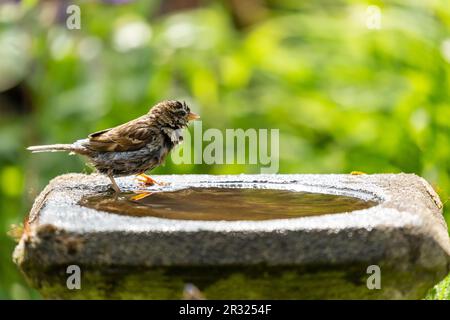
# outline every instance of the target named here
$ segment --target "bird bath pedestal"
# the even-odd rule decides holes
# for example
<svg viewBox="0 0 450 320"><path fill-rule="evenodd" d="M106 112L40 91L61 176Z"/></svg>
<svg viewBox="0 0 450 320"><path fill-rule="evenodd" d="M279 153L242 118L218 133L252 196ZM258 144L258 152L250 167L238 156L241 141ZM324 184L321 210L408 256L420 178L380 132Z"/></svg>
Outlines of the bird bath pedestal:
<svg viewBox="0 0 450 320"><path fill-rule="evenodd" d="M240 175L218 176L204 175L160 176L154 178L171 184L166 187L158 187L162 191L169 189L224 187L272 189L340 195L376 202L372 207L348 212L279 219L245 220L178 219L150 216L133 216L88 208L80 204L83 198L105 192L109 187L109 179L98 175L67 174L56 178L45 189L36 200L30 214L28 226L14 252L14 259L31 285L41 292L45 298L123 298L182 299L184 285L193 283L207 299L314 299L318 298L357 299L414 299L423 298L428 290L448 274L450 262L450 243L446 225L442 215L442 203L427 182L418 176L407 174L353 175ZM134 178L119 178L118 183L124 189L137 189ZM269 206L266 213L271 214L272 210Z"/></svg>

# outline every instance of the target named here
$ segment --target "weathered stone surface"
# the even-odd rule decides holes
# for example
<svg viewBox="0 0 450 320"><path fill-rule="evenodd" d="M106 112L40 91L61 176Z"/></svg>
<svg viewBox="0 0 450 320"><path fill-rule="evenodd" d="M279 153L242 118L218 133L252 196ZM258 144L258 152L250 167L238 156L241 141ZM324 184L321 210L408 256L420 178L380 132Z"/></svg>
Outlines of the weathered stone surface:
<svg viewBox="0 0 450 320"><path fill-rule="evenodd" d="M209 298L288 298L383 298L406 299L423 298L427 290L448 274L450 262L450 242L439 198L426 181L415 175L405 174L355 175L241 175L219 176L202 175L160 176L154 178L171 183L169 188L181 188L189 186L220 186L272 188L347 195L380 202L376 207L347 213L288 219L257 221L201 221L173 220L151 217L132 217L97 211L77 205L82 196L107 190L109 183L108 179L98 175L67 174L54 179L37 198L30 214L29 230L22 238L14 253L14 259L32 285L50 298L180 298L184 283L194 283ZM68 290L66 286L66 267L72 264L80 265L82 272L82 290ZM381 290L369 290L366 285L368 266L376 264L381 268ZM119 178L119 183L123 189L137 189L134 178Z"/></svg>

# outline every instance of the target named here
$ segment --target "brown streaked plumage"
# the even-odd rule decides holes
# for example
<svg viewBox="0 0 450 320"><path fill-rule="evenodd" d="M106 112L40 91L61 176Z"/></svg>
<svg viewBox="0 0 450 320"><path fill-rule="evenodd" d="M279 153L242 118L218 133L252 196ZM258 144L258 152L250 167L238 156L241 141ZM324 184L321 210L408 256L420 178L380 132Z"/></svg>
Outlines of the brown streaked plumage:
<svg viewBox="0 0 450 320"><path fill-rule="evenodd" d="M91 164L101 173L107 175L111 180L113 188L117 192L121 191L114 180L114 176L120 176L136 174L142 175L145 171L150 170L160 165L174 146L182 141L182 129L186 127L190 120L199 119L198 115L192 113L187 105L178 101L169 100L158 103L145 115L113 128L107 129L90 134L87 139L82 139L70 144L62 144L35 146L26 148L33 152L48 152L65 151L86 156ZM143 175L144 181L151 183L155 183L150 177Z"/></svg>

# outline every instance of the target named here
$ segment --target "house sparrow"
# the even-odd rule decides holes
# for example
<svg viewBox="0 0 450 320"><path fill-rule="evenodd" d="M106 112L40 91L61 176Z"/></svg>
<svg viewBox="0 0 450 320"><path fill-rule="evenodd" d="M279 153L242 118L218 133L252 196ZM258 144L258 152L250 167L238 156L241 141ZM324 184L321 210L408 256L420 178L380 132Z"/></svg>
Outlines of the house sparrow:
<svg viewBox="0 0 450 320"><path fill-rule="evenodd" d="M100 173L108 176L111 180L113 189L118 193L120 189L113 177L137 174L145 184L156 184L154 180L143 173L162 164L170 151L183 140L182 129L188 126L189 121L201 118L197 114L193 113L184 102L170 100L161 102L156 105L145 115L121 125L90 134L87 139L78 140L71 144L62 144L31 146L26 149L34 152L49 152L66 151L72 154L79 154L87 157L89 161Z"/></svg>

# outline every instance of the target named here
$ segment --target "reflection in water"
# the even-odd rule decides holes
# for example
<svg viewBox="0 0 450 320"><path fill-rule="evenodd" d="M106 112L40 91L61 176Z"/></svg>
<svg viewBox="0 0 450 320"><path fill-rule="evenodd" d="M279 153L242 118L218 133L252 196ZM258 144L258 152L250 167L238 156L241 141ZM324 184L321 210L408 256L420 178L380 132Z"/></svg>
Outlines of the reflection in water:
<svg viewBox="0 0 450 320"><path fill-rule="evenodd" d="M314 193L288 191L284 190L262 189L218 188L189 188L180 190L167 192L156 192L140 200L131 200L136 195L132 193L123 193L118 196L110 193L84 197L79 204L87 207L123 215L136 216L151 216L172 219L195 220L256 220L279 219L347 212L372 207L376 202L363 200L353 197Z"/></svg>

